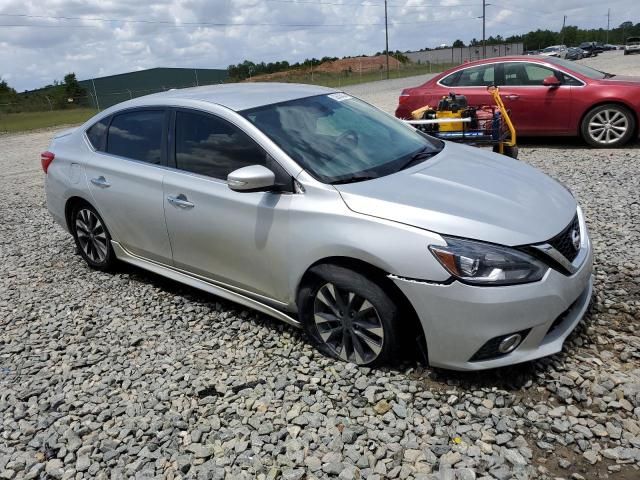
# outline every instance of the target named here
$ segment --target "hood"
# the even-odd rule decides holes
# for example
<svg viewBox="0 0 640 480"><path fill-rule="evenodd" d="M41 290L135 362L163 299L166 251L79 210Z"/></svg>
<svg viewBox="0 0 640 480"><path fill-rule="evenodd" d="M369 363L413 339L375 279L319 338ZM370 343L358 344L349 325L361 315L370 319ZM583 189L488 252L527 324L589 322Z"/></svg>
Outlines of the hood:
<svg viewBox="0 0 640 480"><path fill-rule="evenodd" d="M512 246L546 241L562 231L574 217L577 207L575 199L561 184L536 169L516 160L482 149L446 142L445 148L436 156L406 170L373 180L336 186L347 206L356 212L406 224L434 232Z"/></svg>

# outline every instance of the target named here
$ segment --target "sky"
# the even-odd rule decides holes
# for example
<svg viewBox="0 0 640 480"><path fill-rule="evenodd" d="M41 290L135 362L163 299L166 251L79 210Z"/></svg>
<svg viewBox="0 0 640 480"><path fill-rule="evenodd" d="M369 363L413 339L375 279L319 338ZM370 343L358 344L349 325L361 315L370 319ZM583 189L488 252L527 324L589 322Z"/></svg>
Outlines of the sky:
<svg viewBox="0 0 640 480"><path fill-rule="evenodd" d="M74 71L79 80L156 67L224 68L247 59L255 62L285 60L294 62L314 57L371 54L385 49L384 0L13 0L0 0L0 77L19 91L41 87ZM486 36L497 35L507 36L541 28L559 30L566 14L567 24L587 28L606 28L608 7L612 28L627 20L640 23L640 0L557 0L553 2L526 0L487 0L491 5L486 7ZM414 50L451 43L458 38L465 42L482 37L482 0L388 0L389 50Z"/></svg>

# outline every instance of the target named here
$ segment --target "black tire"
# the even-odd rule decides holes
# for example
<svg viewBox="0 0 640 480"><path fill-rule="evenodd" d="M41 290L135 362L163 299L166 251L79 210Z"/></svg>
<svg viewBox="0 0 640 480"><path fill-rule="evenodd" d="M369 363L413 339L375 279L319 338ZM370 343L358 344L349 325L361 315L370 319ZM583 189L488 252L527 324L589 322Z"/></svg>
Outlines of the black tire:
<svg viewBox="0 0 640 480"><path fill-rule="evenodd" d="M605 104L591 109L584 117L581 124L581 133L584 140L592 146L600 148L612 148L621 146L625 144L631 139L635 132L636 124L634 115L626 107L616 104Z"/></svg>
<svg viewBox="0 0 640 480"><path fill-rule="evenodd" d="M518 157L519 150L517 146L512 146L504 145L503 148L503 152L502 154L511 158L517 159ZM493 148L493 152L498 153L499 153L499 146L494 144Z"/></svg>
<svg viewBox="0 0 640 480"><path fill-rule="evenodd" d="M308 279L300 289L297 301L300 320L310 339L320 351L329 356L363 366L372 367L386 364L395 358L399 350L399 321L400 309L379 285L361 274L349 269L334 265L327 264L314 267ZM350 296L344 293L355 294L349 302ZM330 306L332 295L334 306ZM316 316L321 320L316 324Z"/></svg>
<svg viewBox="0 0 640 480"><path fill-rule="evenodd" d="M70 219L70 226L78 251L82 257L91 268L102 271L108 271L113 270L117 262L115 254L111 245L111 237L103 220L96 210L92 206L87 203L82 203L74 207Z"/></svg>

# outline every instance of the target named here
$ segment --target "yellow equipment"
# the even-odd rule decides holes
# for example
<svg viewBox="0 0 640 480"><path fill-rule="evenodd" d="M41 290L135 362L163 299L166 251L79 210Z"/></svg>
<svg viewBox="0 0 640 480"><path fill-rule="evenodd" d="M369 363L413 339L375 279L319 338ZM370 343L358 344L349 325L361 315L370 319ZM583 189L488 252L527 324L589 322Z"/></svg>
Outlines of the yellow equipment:
<svg viewBox="0 0 640 480"><path fill-rule="evenodd" d="M493 99L493 105L487 105L468 107L466 97L452 93L441 98L436 108L428 105L415 110L411 113L412 120L406 121L421 130L437 137L462 143L469 143L475 145L492 145L494 151L517 159L518 150L516 143L516 132L508 112L501 99L498 88L490 85L487 90Z"/></svg>

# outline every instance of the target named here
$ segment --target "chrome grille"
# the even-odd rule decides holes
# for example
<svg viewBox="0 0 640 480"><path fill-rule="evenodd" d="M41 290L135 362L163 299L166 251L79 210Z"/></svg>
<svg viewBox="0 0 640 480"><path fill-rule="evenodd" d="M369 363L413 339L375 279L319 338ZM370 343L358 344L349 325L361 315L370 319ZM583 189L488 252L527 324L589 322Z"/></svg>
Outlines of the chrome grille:
<svg viewBox="0 0 640 480"><path fill-rule="evenodd" d="M578 217L576 214L571 223L561 232L547 242L571 262L575 259L579 252L579 247L576 249L573 244L572 234L576 229L581 235Z"/></svg>

